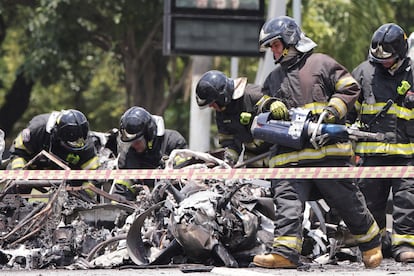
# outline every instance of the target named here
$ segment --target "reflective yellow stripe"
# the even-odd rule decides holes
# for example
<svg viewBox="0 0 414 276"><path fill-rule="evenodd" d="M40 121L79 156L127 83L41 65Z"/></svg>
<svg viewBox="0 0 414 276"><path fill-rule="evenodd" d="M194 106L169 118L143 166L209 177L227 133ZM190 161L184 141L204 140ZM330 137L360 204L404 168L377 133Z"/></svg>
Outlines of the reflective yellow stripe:
<svg viewBox="0 0 414 276"><path fill-rule="evenodd" d="M315 115L317 114L321 114L328 103L326 102L312 102L314 103L309 103L304 105L302 108L309 109L313 112L311 113Z"/></svg>
<svg viewBox="0 0 414 276"><path fill-rule="evenodd" d="M14 141L14 147L18 149L20 149L31 154L32 152L27 149L23 142L23 138L21 133L20 132Z"/></svg>
<svg viewBox="0 0 414 276"><path fill-rule="evenodd" d="M360 243L364 243L369 242L373 239L379 234L380 230L377 224L377 223L374 222L371 226L366 234L358 235L353 235L357 242Z"/></svg>
<svg viewBox="0 0 414 276"><path fill-rule="evenodd" d="M345 103L340 99L336 97L332 97L329 102L328 105L334 107L337 111L339 114L340 119L341 119L346 115L347 111L347 107Z"/></svg>
<svg viewBox="0 0 414 276"><path fill-rule="evenodd" d="M11 168L14 169L19 169L24 167L27 163L25 159L21 157L16 157L18 158L14 158L11 163Z"/></svg>
<svg viewBox="0 0 414 276"><path fill-rule="evenodd" d="M278 237L275 237L273 243L273 247L283 246L297 250L299 252L301 252L302 248L302 242L300 238L289 236L282 236Z"/></svg>
<svg viewBox="0 0 414 276"><path fill-rule="evenodd" d="M410 155L414 154L414 143L402 144L401 143L393 144L381 142L360 142L356 144L355 153L360 154L379 154L402 155Z"/></svg>
<svg viewBox="0 0 414 276"><path fill-rule="evenodd" d="M337 143L332 145L328 145L318 149L307 148L299 151L295 151L287 153L277 155L271 158L268 165L272 168L273 167L282 166L291 163L295 163L304 160L314 160L321 159L328 156L353 156L353 152L352 145L349 141L345 143Z"/></svg>
<svg viewBox="0 0 414 276"><path fill-rule="evenodd" d="M338 91L346 87L348 87L352 85L357 83L355 79L351 76L347 76L340 78L336 84L335 85L335 90Z"/></svg>
<svg viewBox="0 0 414 276"><path fill-rule="evenodd" d="M85 170L93 170L98 168L100 164L99 163L99 158L96 156L92 158L88 161L83 164L82 164L81 168Z"/></svg>
<svg viewBox="0 0 414 276"><path fill-rule="evenodd" d="M358 101L356 101L354 105L355 109L359 114L360 111L362 106L360 102Z"/></svg>
<svg viewBox="0 0 414 276"><path fill-rule="evenodd" d="M84 182L82 185L82 187L86 188L84 190L90 198L94 198L95 197L95 193L90 189L87 188L94 185L93 184L89 182Z"/></svg>
<svg viewBox="0 0 414 276"><path fill-rule="evenodd" d="M408 244L412 246L414 246L414 235L407 235L392 234L392 245Z"/></svg>
<svg viewBox="0 0 414 276"><path fill-rule="evenodd" d="M406 120L410 120L414 119L414 112L410 109L404 107L398 106L398 105L394 103L387 112L386 114L396 115L396 117L402 119ZM385 103L377 103L373 104L363 104L361 105L360 114L365 115L374 115L381 111L381 110L385 105Z"/></svg>
<svg viewBox="0 0 414 276"><path fill-rule="evenodd" d="M267 102L269 100L273 98L269 97L271 96L265 95L263 97L259 99L259 101L254 105L257 106L264 106Z"/></svg>

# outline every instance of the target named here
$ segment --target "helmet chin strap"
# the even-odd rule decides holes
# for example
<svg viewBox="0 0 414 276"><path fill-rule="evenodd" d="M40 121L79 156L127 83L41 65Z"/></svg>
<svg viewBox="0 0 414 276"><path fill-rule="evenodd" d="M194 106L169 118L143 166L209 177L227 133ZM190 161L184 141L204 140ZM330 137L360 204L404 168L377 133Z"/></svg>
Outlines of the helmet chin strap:
<svg viewBox="0 0 414 276"><path fill-rule="evenodd" d="M289 52L289 48L287 48L285 47L282 52L282 55L276 60L275 58L275 64L276 64L280 63L283 59L283 58L287 56Z"/></svg>
<svg viewBox="0 0 414 276"><path fill-rule="evenodd" d="M400 68L404 60L402 59L397 58L395 62L388 70L388 71L391 75L395 75L394 74L398 68Z"/></svg>

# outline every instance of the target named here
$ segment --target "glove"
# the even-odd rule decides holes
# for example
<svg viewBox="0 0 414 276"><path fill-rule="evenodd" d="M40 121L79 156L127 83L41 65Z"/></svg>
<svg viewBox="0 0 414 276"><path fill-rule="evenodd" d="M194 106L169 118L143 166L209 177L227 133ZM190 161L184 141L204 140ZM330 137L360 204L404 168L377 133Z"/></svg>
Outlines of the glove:
<svg viewBox="0 0 414 276"><path fill-rule="evenodd" d="M408 91L405 96L404 101L404 106L411 109L412 108L414 108L414 92L410 91Z"/></svg>
<svg viewBox="0 0 414 276"><path fill-rule="evenodd" d="M289 116L289 114L288 110L286 106L283 102L279 101L274 101L270 106L270 111L273 119L278 120L287 120Z"/></svg>
<svg viewBox="0 0 414 276"><path fill-rule="evenodd" d="M325 112L326 110L327 114L324 118L323 121L328 124L333 124L339 120L339 116L337 115L338 113L334 107L329 106L324 109Z"/></svg>
<svg viewBox="0 0 414 276"><path fill-rule="evenodd" d="M324 121L326 123L336 123L346 115L347 111L347 107L345 103L340 99L336 97L332 97L329 101L328 106L323 110L328 112L326 113L329 113L325 116Z"/></svg>
<svg viewBox="0 0 414 276"><path fill-rule="evenodd" d="M224 161L228 164L233 167L237 162L238 160L239 155L238 154L235 150L227 148L226 149L224 153Z"/></svg>

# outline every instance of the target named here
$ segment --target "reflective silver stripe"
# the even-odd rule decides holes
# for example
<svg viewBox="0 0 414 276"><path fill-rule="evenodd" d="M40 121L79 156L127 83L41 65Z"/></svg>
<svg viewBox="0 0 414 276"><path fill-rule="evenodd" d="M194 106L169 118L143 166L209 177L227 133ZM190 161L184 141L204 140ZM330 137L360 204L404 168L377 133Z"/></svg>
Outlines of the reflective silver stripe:
<svg viewBox="0 0 414 276"><path fill-rule="evenodd" d="M379 234L380 230L377 224L377 223L374 222L371 226L366 234L358 235L353 235L357 242L360 243L365 243L370 241L373 239Z"/></svg>
<svg viewBox="0 0 414 276"><path fill-rule="evenodd" d="M392 234L392 245L408 244L412 246L414 246L414 235L406 235Z"/></svg>
<svg viewBox="0 0 414 276"><path fill-rule="evenodd" d="M328 145L318 149L307 148L299 151L295 151L287 153L277 155L271 158L269 162L269 167L275 167L285 165L291 163L295 163L304 160L314 160L321 159L327 156L353 156L353 151L351 142L344 143L337 143L332 145Z"/></svg>
<svg viewBox="0 0 414 276"><path fill-rule="evenodd" d="M355 153L362 154L380 154L403 155L410 155L414 154L414 143L402 144L400 143L396 144L392 144L381 142L359 142L358 144L357 142L355 149Z"/></svg>
<svg viewBox="0 0 414 276"><path fill-rule="evenodd" d="M286 236L279 236L281 237L276 237L274 238L273 247L284 246L290 248L295 249L300 252L301 252L302 248L302 240L296 237Z"/></svg>

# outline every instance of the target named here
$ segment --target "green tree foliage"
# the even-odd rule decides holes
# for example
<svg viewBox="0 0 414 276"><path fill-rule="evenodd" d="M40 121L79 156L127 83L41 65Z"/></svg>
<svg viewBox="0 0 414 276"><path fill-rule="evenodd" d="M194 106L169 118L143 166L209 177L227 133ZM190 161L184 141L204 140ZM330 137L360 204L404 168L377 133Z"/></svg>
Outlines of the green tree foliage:
<svg viewBox="0 0 414 276"><path fill-rule="evenodd" d="M178 130L187 138L189 114L189 93L191 86L189 75L191 63L189 57L167 57L162 55L163 0L0 0L0 128L14 128L11 138L36 114L64 108L78 108L88 116L94 129L103 131L118 126L119 115L131 105L141 105L154 114L164 115L167 126ZM408 33L414 31L410 13L414 5L414 0L302 0L302 14L303 30L318 43L317 51L326 53L337 59L350 70L365 59L373 31L383 23L395 22L401 25ZM239 58L239 75L247 76L250 82L254 82L258 58ZM230 57L215 57L213 67L230 74ZM288 14L292 15L290 8L293 1L288 1Z"/></svg>
<svg viewBox="0 0 414 276"><path fill-rule="evenodd" d="M372 34L379 26L387 22L394 22L394 10L392 1L382 0L333 0L329 1L319 0L304 0L302 13L303 19L303 29L307 35L313 39L318 45L315 51L326 53L330 55L336 59L346 67L351 70L361 62L366 59Z"/></svg>
<svg viewBox="0 0 414 276"><path fill-rule="evenodd" d="M25 34L20 37L25 43L13 44L22 51L22 70L27 78L36 82L28 111L24 115L25 123L35 114L63 108L76 108L82 110L87 115L95 129L103 130L118 126L119 117L131 105L141 105L153 113L162 115L173 101L182 108L190 105L182 99L184 84L190 68L189 59L180 57L163 57L162 52L162 24L163 0L149 0L145 1L123 0L116 1L104 0L41 0L17 2L6 1L3 10L10 11L16 8L24 8L27 13L22 24L15 26ZM171 111L171 117L179 118L183 110L178 113ZM166 118L167 125L172 121ZM34 5L27 5L30 1ZM9 34L9 41L13 39Z"/></svg>

